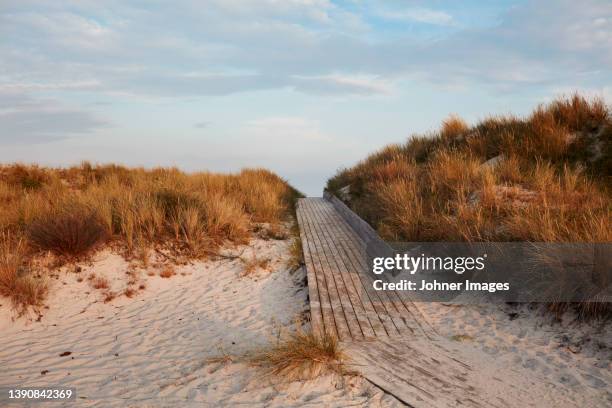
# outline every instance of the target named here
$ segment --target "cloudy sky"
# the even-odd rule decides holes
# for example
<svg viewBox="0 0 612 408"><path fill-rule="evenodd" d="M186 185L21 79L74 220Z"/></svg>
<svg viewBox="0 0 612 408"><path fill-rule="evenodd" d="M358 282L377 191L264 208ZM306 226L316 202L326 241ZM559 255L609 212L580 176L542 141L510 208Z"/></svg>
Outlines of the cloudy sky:
<svg viewBox="0 0 612 408"><path fill-rule="evenodd" d="M523 114L555 95L580 90L612 100L612 1L552 1L268 0L175 0L171 1L87 0L62 1L0 0L0 162L35 162L50 165L74 164L84 160L148 166L177 166L188 171L199 170L231 171L250 166L270 167L309 195L319 195L326 179L340 167L348 166L384 144L403 141L413 133L434 130L449 113L457 113L472 123L488 114L509 113Z"/></svg>

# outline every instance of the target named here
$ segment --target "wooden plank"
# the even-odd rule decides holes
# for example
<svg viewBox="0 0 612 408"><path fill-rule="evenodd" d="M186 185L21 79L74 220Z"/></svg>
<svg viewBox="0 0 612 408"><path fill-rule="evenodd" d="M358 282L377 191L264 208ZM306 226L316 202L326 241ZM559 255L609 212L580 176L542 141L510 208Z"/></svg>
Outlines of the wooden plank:
<svg viewBox="0 0 612 408"><path fill-rule="evenodd" d="M313 255L317 258L319 262L315 269L317 274L318 282L322 282L325 285L333 318L335 325L337 337L341 340L347 340L351 338L351 335L341 302L333 275L329 271L329 267L319 238L316 232L317 226L312 216L311 209L312 199L308 199L304 208L305 212L305 220L309 230L310 243L312 243L311 249L314 248Z"/></svg>
<svg viewBox="0 0 612 408"><path fill-rule="evenodd" d="M300 230L300 237L302 244L302 249L304 256L304 260L307 276L311 322L312 331L315 335L320 336L325 332L325 326L323 322L323 317L321 308L320 297L312 258L310 253L308 239L305 228L301 227ZM297 204L296 214L298 222L300 226L304 225L302 206L305 204L300 200Z"/></svg>
<svg viewBox="0 0 612 408"><path fill-rule="evenodd" d="M328 289L326 278L322 271L322 266L318 251L316 244L316 238L312 233L310 224L308 220L307 207L307 202L304 208L305 230L307 230L309 251L313 261L313 268L315 275L315 282L316 280L319 291L321 304L321 310L325 327L325 330L328 334L340 338L338 332Z"/></svg>
<svg viewBox="0 0 612 408"><path fill-rule="evenodd" d="M437 346L422 338L401 341L381 338L371 342L355 342L342 344L356 369L370 381L394 396L407 405L417 408L425 407L446 408L459 406L473 408L482 408L486 407L497 408L512 406L532 406L528 401L523 401L518 391L510 401L505 399L503 392L491 393L482 386L482 377L478 380L479 372L470 365L453 356L453 352ZM512 383L505 385L511 391Z"/></svg>
<svg viewBox="0 0 612 408"><path fill-rule="evenodd" d="M298 206L298 220L300 224L309 281L309 296L312 300L311 309L313 328L318 326L319 330L328 331L342 339L403 334L424 333L420 329L421 325L410 309L410 304L406 302L395 292L389 293L373 290L371 286L374 278L368 271L367 261L364 244L343 219L332 204L321 198L300 199Z"/></svg>
<svg viewBox="0 0 612 408"><path fill-rule="evenodd" d="M385 309L381 307L382 303L376 294L371 294L364 285L364 277L352 252L347 248L347 244L341 242L338 248L344 255L344 259L348 259L348 263L351 267L352 272L350 274L355 286L358 290L358 295L361 299L368 316L377 336L386 336L390 334L397 334L398 331L388 317Z"/></svg>
<svg viewBox="0 0 612 408"><path fill-rule="evenodd" d="M427 320L417 304L412 301L409 293L398 291L386 291L388 296L392 299L402 319L408 325L414 330L430 337L436 335L435 330ZM337 225L345 230L352 239L363 243L357 232L346 222ZM336 209L336 204L343 206L345 211L352 212L344 204L339 202L334 196L330 202L333 208ZM340 212L336 211L340 217L344 220L344 216ZM367 229L371 230L371 233L376 234L368 225ZM367 260L367 255L361 258ZM368 277L373 277L369 272ZM367 264L365 267L368 268ZM358 218L355 214L354 216Z"/></svg>
<svg viewBox="0 0 612 408"><path fill-rule="evenodd" d="M339 275L339 271L335 268L335 262L329 255L327 250L328 246L322 231L325 220L320 220L314 215L312 204L314 200L310 200L309 212L310 217L309 219L315 226L313 233L317 235L317 241L319 245L320 254L322 261L323 272L330 287L329 292L337 295L337 303L331 306L343 313L336 313L336 325L339 326L338 320L345 320L340 323L341 326L347 326L349 338L358 339L363 338L363 335L347 292ZM340 304L340 308L336 307L336 304ZM332 295L330 300L335 301Z"/></svg>
<svg viewBox="0 0 612 408"><path fill-rule="evenodd" d="M363 337L367 338L371 338L375 337L375 333L356 289L353 282L350 277L350 272L346 265L346 261L338 251L336 245L338 238L330 233L328 224L322 220L321 215L317 212L315 207L314 215L320 222L320 230L326 245L328 259L334 260L332 266L336 268L340 275L341 281L351 305L356 319Z"/></svg>
<svg viewBox="0 0 612 408"><path fill-rule="evenodd" d="M316 249L313 242L313 238L307 216L306 211L308 203L308 199L301 199L299 209L303 223L299 227L305 231L303 244L305 252L308 252L310 260L310 265L307 264L307 269L309 268L313 272L314 278L308 282L309 286L316 284L318 290L321 314L322 314L323 328L326 333L337 338L339 337L337 330L325 279L320 264Z"/></svg>
<svg viewBox="0 0 612 408"><path fill-rule="evenodd" d="M435 332L418 308L414 303L402 296L396 291L385 291L383 297L384 301L389 301L392 305L391 313L395 320L400 326L405 325L413 332L417 332L427 336L433 336ZM337 225L344 230L351 240L360 241L360 239L352 230L348 224L338 222ZM367 271L366 256L355 258ZM367 272L368 284L371 285L374 280L373 276Z"/></svg>
<svg viewBox="0 0 612 408"><path fill-rule="evenodd" d="M360 272L359 277L366 292L370 297L373 306L385 326L386 330L389 335L395 335L400 334L406 331L406 327L405 323L398 319L400 315L386 293L383 291L375 291L371 289L372 281L371 276L367 271L365 250L356 250L361 244L358 237L354 236L354 239L347 234L347 231L342 228L345 225L350 228L340 216L335 211L332 205L326 202L327 206L324 210L326 212L326 216L333 220L331 224L338 235L345 239L339 241L341 246L346 250L348 257L353 263L354 267ZM347 245L350 241L355 245Z"/></svg>
<svg viewBox="0 0 612 408"><path fill-rule="evenodd" d="M360 278L361 272L355 268L353 261L343 247L343 245L347 245L348 243L342 241L344 238L336 234L333 238L336 244L333 248L335 254L340 257L348 272L349 278L354 288L357 299L355 299L355 303L362 304L360 309L368 319L373 329L375 335L379 336L381 335L386 336L388 334L382 321L375 309L372 302L364 288Z"/></svg>

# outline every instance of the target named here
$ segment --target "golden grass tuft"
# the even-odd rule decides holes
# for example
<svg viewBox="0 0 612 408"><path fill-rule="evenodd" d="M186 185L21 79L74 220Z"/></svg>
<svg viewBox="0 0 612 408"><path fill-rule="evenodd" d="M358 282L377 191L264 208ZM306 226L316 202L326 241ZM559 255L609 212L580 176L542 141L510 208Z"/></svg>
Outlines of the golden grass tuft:
<svg viewBox="0 0 612 408"><path fill-rule="evenodd" d="M0 295L4 296L9 298L13 306L20 315L26 312L29 307L37 308L41 306L47 294L48 289L47 284L45 279L34 275L31 269L26 264L24 242L20 240L15 241L10 235L5 233L0 235Z"/></svg>
<svg viewBox="0 0 612 408"><path fill-rule="evenodd" d="M94 210L90 209L85 206L73 203L64 203L59 207L42 214L28 227L27 235L30 242L39 249L52 251L59 255L74 257L80 256L85 254L107 239L108 235L105 226Z"/></svg>
<svg viewBox="0 0 612 408"><path fill-rule="evenodd" d="M166 266L159 274L159 276L166 279L171 278L171 277L176 275L176 273L175 269L171 266Z"/></svg>
<svg viewBox="0 0 612 408"><path fill-rule="evenodd" d="M248 276L253 274L258 271L267 269L271 261L271 258L259 258L254 255L250 258L240 258L244 264L244 268L241 276Z"/></svg>
<svg viewBox="0 0 612 408"><path fill-rule="evenodd" d="M299 235L293 237L289 251L290 251L290 255L289 259L287 263L288 267L292 270L296 270L304 265L304 259L303 248L301 239Z"/></svg>
<svg viewBox="0 0 612 408"><path fill-rule="evenodd" d="M109 280L103 277L94 277L91 281L91 286L95 289L101 290L102 289L108 289L110 286Z"/></svg>
<svg viewBox="0 0 612 408"><path fill-rule="evenodd" d="M123 293L126 297L131 298L136 295L137 291L131 288L126 288Z"/></svg>
<svg viewBox="0 0 612 408"><path fill-rule="evenodd" d="M451 115L442 122L442 127L440 133L443 138L449 139L453 139L465 134L468 131L469 127L467 123L457 115Z"/></svg>
<svg viewBox="0 0 612 408"><path fill-rule="evenodd" d="M104 291L104 295L103 299L104 303L108 303L115 299L117 296L117 294L115 292L111 291L106 291L105 293Z"/></svg>
<svg viewBox="0 0 612 408"><path fill-rule="evenodd" d="M536 108L525 120L512 116L490 117L469 129L457 116L444 121L441 132L427 137L414 137L403 145L391 145L373 154L353 168L342 170L328 182L328 190L336 193L345 186L350 186L349 205L376 228L385 239L411 241L535 241L558 242L612 242L612 208L608 176L598 173L612 158L608 157L602 140L585 144L584 139L594 139L592 132L605 138L606 129L612 129L612 117L602 100L573 95ZM600 144L601 156L595 161L593 157L593 143Z"/></svg>
<svg viewBox="0 0 612 408"><path fill-rule="evenodd" d="M344 364L347 358L335 337L329 335L317 336L312 333L300 330L283 338L275 345L269 348L252 353L248 358L251 363L262 368L267 376L272 376L287 382L312 379L323 375L335 373L344 374Z"/></svg>

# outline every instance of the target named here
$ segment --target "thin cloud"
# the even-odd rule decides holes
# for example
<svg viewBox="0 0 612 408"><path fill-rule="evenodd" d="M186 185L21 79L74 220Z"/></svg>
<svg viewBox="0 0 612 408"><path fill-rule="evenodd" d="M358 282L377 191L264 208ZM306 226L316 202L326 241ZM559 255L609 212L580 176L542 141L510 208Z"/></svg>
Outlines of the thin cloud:
<svg viewBox="0 0 612 408"><path fill-rule="evenodd" d="M0 144L8 145L15 144L47 143L86 134L109 125L109 123L96 117L89 112L64 106L57 101L52 100L34 99L22 94L0 92Z"/></svg>
<svg viewBox="0 0 612 408"><path fill-rule="evenodd" d="M415 7L381 12L366 7L362 9L324 0L279 2L263 0L245 2L216 0L204 6L190 1L145 5L120 2L104 4L83 3L69 9L45 2L32 2L20 7L10 5L0 19L4 41L0 46L0 52L8 57L0 62L0 86L22 87L25 93L57 90L143 97L170 97L227 95L236 93L291 88L299 92L321 95L386 95L395 88L395 83L406 78L419 78L443 86L467 82L481 84L494 90L528 86L544 86L561 81L573 81L579 72L602 71L601 82L608 78L612 63L612 4L604 2L539 1L521 4L500 15L498 24L478 29L453 30L434 40L412 37L409 29L392 37L379 36L378 28L366 23L373 17L382 15L389 20L408 20L431 25L454 25L455 19L449 11Z"/></svg>
<svg viewBox="0 0 612 408"><path fill-rule="evenodd" d="M208 121L203 121L195 124L194 127L199 129L203 129L207 128L211 126L212 122Z"/></svg>
<svg viewBox="0 0 612 408"><path fill-rule="evenodd" d="M384 19L402 21L407 21L430 24L434 25L447 26L454 24L454 20L452 15L446 12L424 8L410 8L408 9L380 11L376 14Z"/></svg>

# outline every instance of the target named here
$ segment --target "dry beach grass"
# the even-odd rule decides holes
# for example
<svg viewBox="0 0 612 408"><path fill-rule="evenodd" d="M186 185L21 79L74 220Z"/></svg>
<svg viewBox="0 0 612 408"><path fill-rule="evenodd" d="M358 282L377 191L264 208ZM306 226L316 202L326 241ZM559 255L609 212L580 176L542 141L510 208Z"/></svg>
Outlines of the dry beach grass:
<svg viewBox="0 0 612 408"><path fill-rule="evenodd" d="M333 336L326 334L318 336L310 332L305 332L298 327L296 331L280 339L275 345L252 353L248 358L250 362L263 368L267 374L287 382L312 379L324 375L332 373L343 374L343 365L346 361L347 357L342 350L338 340Z"/></svg>
<svg viewBox="0 0 612 408"><path fill-rule="evenodd" d="M455 115L443 122L441 129L429 135L412 137L404 144L388 146L349 169L342 170L328 181L327 189L345 201L359 214L378 230L383 238L394 241L493 241L568 242L612 242L612 205L610 184L612 173L612 119L610 110L601 99L588 99L577 94L537 107L526 119L510 116L488 118L471 127Z"/></svg>
<svg viewBox="0 0 612 408"><path fill-rule="evenodd" d="M266 223L271 230L286 221L298 193L283 180L271 172L261 169L248 169L236 174L199 173L187 174L175 169L132 169L114 165L98 166L84 163L80 166L64 169L54 169L16 164L0 167L0 294L9 297L21 311L30 306L40 306L46 292L44 270L36 270L31 261L45 254L52 254L60 264L68 261L83 260L103 245L110 245L119 249L127 257L141 258L145 264L152 247L188 259L202 258L215 253L220 246L247 243L259 223Z"/></svg>

